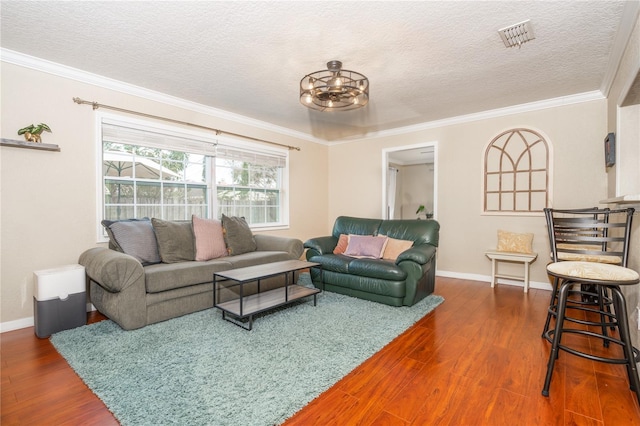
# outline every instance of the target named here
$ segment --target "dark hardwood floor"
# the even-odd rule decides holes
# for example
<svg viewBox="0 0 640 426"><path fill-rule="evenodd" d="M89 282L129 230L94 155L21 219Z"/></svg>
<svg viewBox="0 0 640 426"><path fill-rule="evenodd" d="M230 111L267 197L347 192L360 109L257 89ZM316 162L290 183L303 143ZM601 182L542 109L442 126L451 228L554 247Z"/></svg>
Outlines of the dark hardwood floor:
<svg viewBox="0 0 640 426"><path fill-rule="evenodd" d="M498 285L494 290L486 283L438 277L435 292L445 297L445 302L407 331L287 421L285 425L586 425L640 425L640 410L634 393L630 391L624 366L593 362L564 353L560 353L548 399L541 395L550 344L540 337L550 292L532 289L525 295L520 287ZM38 339L30 328L1 334L1 425L110 425L118 423L98 398L88 389L46 339ZM572 335L572 343L597 354L605 351L600 342ZM92 313L89 321L103 320L101 314Z"/></svg>

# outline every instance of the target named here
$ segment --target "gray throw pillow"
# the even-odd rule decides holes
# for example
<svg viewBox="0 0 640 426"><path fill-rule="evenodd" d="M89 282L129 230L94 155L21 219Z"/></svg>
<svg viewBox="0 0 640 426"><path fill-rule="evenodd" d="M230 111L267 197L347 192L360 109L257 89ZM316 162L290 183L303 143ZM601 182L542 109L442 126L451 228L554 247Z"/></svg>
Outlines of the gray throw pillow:
<svg viewBox="0 0 640 426"><path fill-rule="evenodd" d="M195 251L194 238L191 221L169 221L153 218L151 220L158 244L159 253L163 263L174 263L186 261L193 261L195 258Z"/></svg>
<svg viewBox="0 0 640 426"><path fill-rule="evenodd" d="M222 223L224 239L229 255L237 255L249 252L256 251L257 247L253 234L244 217L229 217L223 214L222 217Z"/></svg>
<svg viewBox="0 0 640 426"><path fill-rule="evenodd" d="M128 219L130 220L112 221L103 220L102 223L108 233L110 240L109 247L115 250L132 256L139 260L143 265L155 264L161 262L155 235L153 228L149 219Z"/></svg>

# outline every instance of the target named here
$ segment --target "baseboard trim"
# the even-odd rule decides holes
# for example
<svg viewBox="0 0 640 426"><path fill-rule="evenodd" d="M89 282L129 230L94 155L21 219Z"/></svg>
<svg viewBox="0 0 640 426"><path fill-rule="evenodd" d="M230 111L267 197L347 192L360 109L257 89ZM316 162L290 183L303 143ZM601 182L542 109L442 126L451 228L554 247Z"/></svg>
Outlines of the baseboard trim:
<svg viewBox="0 0 640 426"><path fill-rule="evenodd" d="M8 332L35 326L35 320L33 316L17 320L0 323L0 333ZM91 303L87 303L86 308L87 312L95 311L96 309Z"/></svg>
<svg viewBox="0 0 640 426"><path fill-rule="evenodd" d="M30 317L22 319L0 323L0 333L12 331L25 328L32 327L34 326L34 317Z"/></svg>
<svg viewBox="0 0 640 426"><path fill-rule="evenodd" d="M437 270L435 275L437 276L483 282L490 286L491 280L491 276L478 274L473 274L456 272ZM552 288L550 283L531 281L529 283L529 288L551 291ZM524 288L524 283L520 281L505 279L497 279L497 284L501 284L521 287Z"/></svg>

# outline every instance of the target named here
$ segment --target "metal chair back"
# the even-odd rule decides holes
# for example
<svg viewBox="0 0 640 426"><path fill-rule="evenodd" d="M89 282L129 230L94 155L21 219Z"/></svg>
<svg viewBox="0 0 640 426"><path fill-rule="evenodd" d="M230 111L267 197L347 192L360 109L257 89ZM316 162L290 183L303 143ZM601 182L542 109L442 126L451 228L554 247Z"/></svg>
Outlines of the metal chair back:
<svg viewBox="0 0 640 426"><path fill-rule="evenodd" d="M571 260L616 264L620 266L627 267L629 255L629 245L632 219L635 209L631 208L613 210L593 208L583 209L558 209L544 208L548 229L552 262Z"/></svg>

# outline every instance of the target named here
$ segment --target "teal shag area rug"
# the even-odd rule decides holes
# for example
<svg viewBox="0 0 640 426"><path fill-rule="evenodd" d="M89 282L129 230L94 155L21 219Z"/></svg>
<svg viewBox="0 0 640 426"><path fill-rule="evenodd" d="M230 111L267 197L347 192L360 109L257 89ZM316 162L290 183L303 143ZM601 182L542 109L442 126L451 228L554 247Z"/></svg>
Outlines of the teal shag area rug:
<svg viewBox="0 0 640 426"><path fill-rule="evenodd" d="M109 320L53 334L51 342L88 386L123 425L231 425L256 426L280 424L290 417L441 303L443 298L434 294L411 307L392 307L330 292L318 294L318 302L315 308L312 299L254 317L253 331L248 331L222 319L220 310L210 309L131 331L125 331ZM310 283L309 274L300 274L300 283Z"/></svg>

